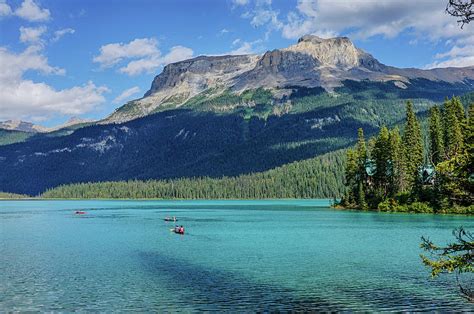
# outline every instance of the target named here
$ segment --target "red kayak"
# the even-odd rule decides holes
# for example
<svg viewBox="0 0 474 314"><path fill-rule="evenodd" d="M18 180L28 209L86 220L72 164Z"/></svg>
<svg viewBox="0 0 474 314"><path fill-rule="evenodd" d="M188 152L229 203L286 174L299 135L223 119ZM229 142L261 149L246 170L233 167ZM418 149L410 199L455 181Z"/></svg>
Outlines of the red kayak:
<svg viewBox="0 0 474 314"><path fill-rule="evenodd" d="M177 234L183 234L185 233L185 229L183 227L179 228L175 228L170 230Z"/></svg>
<svg viewBox="0 0 474 314"><path fill-rule="evenodd" d="M75 211L75 214L82 215L87 213L84 211Z"/></svg>

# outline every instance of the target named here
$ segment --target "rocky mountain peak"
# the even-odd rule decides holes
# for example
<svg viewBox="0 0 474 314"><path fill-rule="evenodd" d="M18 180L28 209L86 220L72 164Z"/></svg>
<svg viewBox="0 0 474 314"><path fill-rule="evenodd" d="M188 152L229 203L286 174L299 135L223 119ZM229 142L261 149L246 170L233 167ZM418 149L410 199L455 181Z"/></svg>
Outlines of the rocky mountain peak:
<svg viewBox="0 0 474 314"><path fill-rule="evenodd" d="M375 60L373 57L361 50L355 47L349 38L345 37L338 37L325 39L314 35L305 35L298 40L297 44L291 46L283 50L308 54L318 61L322 66L337 67L345 69L361 66L362 60L366 60L369 56Z"/></svg>
<svg viewBox="0 0 474 314"><path fill-rule="evenodd" d="M0 121L0 129L2 129L14 131L19 131L33 133L42 132L46 132L47 130L48 129L42 126L36 125L30 122L27 122L19 120L7 120L5 121Z"/></svg>
<svg viewBox="0 0 474 314"><path fill-rule="evenodd" d="M201 56L167 65L160 74L155 77L149 91L142 98L129 102L100 123L122 122L141 117L165 108L178 108L200 93L206 98L211 98L225 91L238 94L244 91L259 88L271 90L280 96L285 94L289 87L322 88L330 92L344 84L344 81L358 81L365 80L377 82L393 81L400 89L414 79L424 79L434 81L443 81L451 83L474 81L474 68L420 70L416 69L401 69L384 65L368 53L356 47L348 37L322 38L315 35L304 35L295 44L285 48L268 51L261 55L239 55Z"/></svg>

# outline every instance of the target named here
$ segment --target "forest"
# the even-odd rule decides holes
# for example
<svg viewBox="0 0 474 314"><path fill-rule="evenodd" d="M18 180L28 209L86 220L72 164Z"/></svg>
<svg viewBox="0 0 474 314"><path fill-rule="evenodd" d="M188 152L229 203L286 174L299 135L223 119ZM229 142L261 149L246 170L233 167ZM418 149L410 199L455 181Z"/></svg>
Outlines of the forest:
<svg viewBox="0 0 474 314"><path fill-rule="evenodd" d="M322 155L311 159L291 163L265 172L233 177L211 178L207 177L141 181L135 180L111 182L83 183L64 185L51 189L40 195L44 198L154 198L163 199L255 199L288 198L333 198L343 194L345 188L340 179L343 175L345 154L343 150Z"/></svg>
<svg viewBox="0 0 474 314"><path fill-rule="evenodd" d="M396 127L392 129L383 126L377 136L371 138L366 142L363 129L359 127L357 145L347 151L347 160L345 166L345 184L347 189L339 205L346 208L373 209L382 211L448 213L474 214L474 167L474 104L469 105L467 112L459 98L453 97L442 105L432 107L429 112L427 138L425 144L420 122L415 113L411 102L406 103L406 116L403 133Z"/></svg>

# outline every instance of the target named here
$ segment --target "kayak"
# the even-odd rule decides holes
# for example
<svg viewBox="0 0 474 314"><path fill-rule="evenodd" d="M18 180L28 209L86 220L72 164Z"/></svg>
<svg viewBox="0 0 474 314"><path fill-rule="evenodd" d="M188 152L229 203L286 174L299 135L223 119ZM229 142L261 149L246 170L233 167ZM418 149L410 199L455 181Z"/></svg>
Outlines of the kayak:
<svg viewBox="0 0 474 314"><path fill-rule="evenodd" d="M169 218L164 218L164 221L170 222L174 222L179 220L177 218L176 220Z"/></svg>
<svg viewBox="0 0 474 314"><path fill-rule="evenodd" d="M84 211L75 211L75 214L86 214L86 212Z"/></svg>
<svg viewBox="0 0 474 314"><path fill-rule="evenodd" d="M174 233L179 234L184 234L184 231L181 231L173 230Z"/></svg>

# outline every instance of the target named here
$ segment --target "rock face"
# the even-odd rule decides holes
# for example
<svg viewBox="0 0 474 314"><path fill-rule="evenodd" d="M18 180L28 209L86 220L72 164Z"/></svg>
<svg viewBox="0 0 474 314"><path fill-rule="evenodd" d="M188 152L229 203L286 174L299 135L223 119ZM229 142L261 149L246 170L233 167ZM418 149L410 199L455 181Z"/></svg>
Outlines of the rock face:
<svg viewBox="0 0 474 314"><path fill-rule="evenodd" d="M124 122L148 114L160 106L171 104L173 107L178 107L186 101L196 95L210 88L214 88L219 87L226 88L235 76L250 70L254 67L260 56L255 55L242 55L238 56L202 56L188 60L170 64L164 67L163 72L153 80L150 90L145 93L144 97L129 104L128 107L132 107L131 110L117 110L108 118L103 122Z"/></svg>
<svg viewBox="0 0 474 314"><path fill-rule="evenodd" d="M0 122L0 129L10 130L15 131L19 131L31 133L46 132L48 131L48 129L44 127L28 122L17 120L5 120L7 121Z"/></svg>
<svg viewBox="0 0 474 314"><path fill-rule="evenodd" d="M162 107L177 108L193 97L205 91L210 95L217 94L226 89L238 94L246 90L260 88L275 90L281 90L291 86L310 87L321 87L331 92L346 80L360 81L365 80L380 82L393 81L396 87L404 88L414 79L423 79L451 83L474 84L474 67L424 70L416 69L400 69L384 65L368 53L358 48L346 37L324 39L313 35L304 35L296 44L287 48L270 51L260 55L220 56L203 56L167 65L159 75L155 77L149 91L140 99L133 101L118 109L101 123L123 122L144 116Z"/></svg>
<svg viewBox="0 0 474 314"><path fill-rule="evenodd" d="M167 65L163 70L162 74L155 77L150 89L145 95L145 97L149 96L166 89L175 88L182 84L187 84L196 90L200 91L219 84L225 84L228 80L236 75L249 69L254 66L258 56L250 55L242 55L240 56L222 56L212 57L202 56L192 59Z"/></svg>
<svg viewBox="0 0 474 314"><path fill-rule="evenodd" d="M355 47L348 37L341 37L326 39L311 35L306 35L299 39L297 44L282 50L291 51L307 54L319 61L321 66L339 67L339 68L348 70L355 67L365 67L369 69L379 71L381 64L369 54Z"/></svg>
<svg viewBox="0 0 474 314"><path fill-rule="evenodd" d="M55 131L64 128L69 127L80 124L89 123L93 122L93 120L83 119L76 117L72 117L66 122L58 126L50 128L19 120L7 120L0 123L0 129L10 130L15 131L19 131L31 133L45 133Z"/></svg>
<svg viewBox="0 0 474 314"><path fill-rule="evenodd" d="M88 119L84 119L77 117L74 116L74 117L69 118L66 122L60 125L50 128L46 129L49 131L53 131L68 127L71 127L79 124L83 124L90 123L94 122L94 120Z"/></svg>

